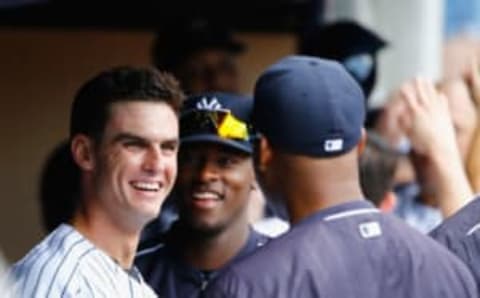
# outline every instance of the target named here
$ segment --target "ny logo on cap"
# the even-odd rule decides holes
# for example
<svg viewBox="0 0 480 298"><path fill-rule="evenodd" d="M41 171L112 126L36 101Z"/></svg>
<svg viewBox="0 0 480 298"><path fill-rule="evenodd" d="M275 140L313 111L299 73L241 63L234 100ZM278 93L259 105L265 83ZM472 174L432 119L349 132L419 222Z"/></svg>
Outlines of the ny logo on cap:
<svg viewBox="0 0 480 298"><path fill-rule="evenodd" d="M200 101L196 103L196 108L200 110L210 110L212 111L221 110L222 108L221 104L219 103L217 98L216 97L212 97L210 100L205 97L203 97Z"/></svg>
<svg viewBox="0 0 480 298"><path fill-rule="evenodd" d="M343 139L329 139L324 142L324 150L327 152L332 152L341 151L343 148Z"/></svg>

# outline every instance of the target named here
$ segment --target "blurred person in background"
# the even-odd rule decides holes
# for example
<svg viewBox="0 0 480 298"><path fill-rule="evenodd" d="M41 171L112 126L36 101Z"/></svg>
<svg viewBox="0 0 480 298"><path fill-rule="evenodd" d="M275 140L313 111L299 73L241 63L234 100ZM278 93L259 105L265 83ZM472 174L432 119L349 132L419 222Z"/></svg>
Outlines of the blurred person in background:
<svg viewBox="0 0 480 298"><path fill-rule="evenodd" d="M469 98L452 99L452 94L446 97L447 108L438 110L437 117L430 119L430 129L420 126L407 130L409 120L404 115L408 113L406 102L426 86L433 86L432 82L422 79L415 79L407 82L394 93L393 97L385 106L376 127L378 132L389 139L392 144L398 144L399 140L408 139L410 155L415 175L414 179L405 180L401 184L397 184L395 189L398 199L396 214L421 231L427 233L440 223L444 217L450 216L456 212L472 198L472 190L466 175L462 157L465 157L465 150L457 145L465 143L462 138L462 124L456 123L451 119L456 116L451 112L452 101L456 104L469 104ZM471 125L472 121L467 120L467 130L472 130ZM453 133L449 134L449 126L454 127ZM448 168L449 159L454 167ZM458 157L460 161L460 166L455 162ZM457 120L466 120L466 115L465 117ZM428 145L424 140L429 140ZM451 183L455 180L459 183Z"/></svg>
<svg viewBox="0 0 480 298"><path fill-rule="evenodd" d="M477 122L467 157L466 165L468 170L468 174L472 187L477 194L477 197L456 213L446 220L438 227L430 233L433 238L445 246L462 260L469 267L475 278L477 283L477 288L480 289L480 264L478 260L480 259L480 199L478 195L480 183L480 128ZM477 59L472 58L469 71L467 74L466 80L470 88L470 93L475 102L475 113L477 118L479 117L480 89L480 75L479 73ZM468 113L465 117L468 117Z"/></svg>
<svg viewBox="0 0 480 298"><path fill-rule="evenodd" d="M480 121L477 119L480 119L480 73L479 69L480 65L477 58L473 56L470 62L470 67L465 79L469 87L469 93L473 99L475 109L475 113L477 118L476 127L474 130L466 162L466 168L470 182L475 193L480 193Z"/></svg>
<svg viewBox="0 0 480 298"><path fill-rule="evenodd" d="M172 72L179 80L184 90L189 94L193 94L201 92L226 92L239 93L239 77L237 61L237 57L245 51L246 47L243 43L235 39L230 29L222 24L217 24L205 19L198 18L170 26L168 30L163 30L158 32L153 42L151 55L153 64L158 68Z"/></svg>
<svg viewBox="0 0 480 298"><path fill-rule="evenodd" d="M447 97L451 120L454 127L457 145L463 162L466 163L470 150L474 134L478 124L477 113L476 107L468 86L465 80L461 77L454 79L445 79L440 82L437 87L439 91L443 93Z"/></svg>
<svg viewBox="0 0 480 298"><path fill-rule="evenodd" d="M469 74L472 57L480 58L480 3L475 0L446 0L444 3L444 33L443 56L443 77L447 79L455 79Z"/></svg>
<svg viewBox="0 0 480 298"><path fill-rule="evenodd" d="M40 187L39 196L41 211L41 215L45 231L49 233L56 229L60 224L70 222L75 212L78 207L80 191L80 172L72 158L70 148L70 142L68 140L58 143L49 154L43 166L40 179Z"/></svg>
<svg viewBox="0 0 480 298"><path fill-rule="evenodd" d="M385 212L393 212L396 205L396 197L393 191L394 175L399 155L397 151L393 150L386 141L382 139L379 135L372 131L367 131L367 142L364 151L360 157L360 178L361 186L366 198L381 210Z"/></svg>
<svg viewBox="0 0 480 298"><path fill-rule="evenodd" d="M378 52L387 46L387 42L376 33L353 21L338 21L331 23L309 27L300 34L298 49L299 54L300 54L335 60L341 63L352 76L361 86L365 96L366 101L365 106L368 107L368 99L374 87L377 78L378 64Z"/></svg>

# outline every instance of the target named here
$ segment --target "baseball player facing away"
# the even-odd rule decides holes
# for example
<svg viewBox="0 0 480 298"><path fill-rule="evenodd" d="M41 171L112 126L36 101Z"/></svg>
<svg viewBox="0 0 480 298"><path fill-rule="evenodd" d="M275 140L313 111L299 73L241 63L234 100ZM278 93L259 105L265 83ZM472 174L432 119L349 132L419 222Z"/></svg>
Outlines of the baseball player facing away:
<svg viewBox="0 0 480 298"><path fill-rule="evenodd" d="M81 191L79 204L72 221L61 225L51 233L12 268L12 272L19 297L157 297L143 280L137 269L132 266L140 233L145 224L156 217L165 198L170 191L176 177L176 158L179 142L177 113L184 96L176 80L170 75L146 68L119 67L99 74L85 84L76 95L71 110L70 136L72 156L81 173Z"/></svg>
<svg viewBox="0 0 480 298"><path fill-rule="evenodd" d="M254 98L253 123L262 134L257 156L259 177L268 194L274 193L286 202L293 227L289 232L271 241L250 256L231 266L207 290L206 297L279 298L312 297L372 298L477 297L476 286L471 274L460 260L427 236L422 235L391 215L383 214L363 198L358 175L358 159L365 142L365 134L362 126L365 115L363 94L359 86L337 62L304 56L288 56L268 68L256 82Z"/></svg>

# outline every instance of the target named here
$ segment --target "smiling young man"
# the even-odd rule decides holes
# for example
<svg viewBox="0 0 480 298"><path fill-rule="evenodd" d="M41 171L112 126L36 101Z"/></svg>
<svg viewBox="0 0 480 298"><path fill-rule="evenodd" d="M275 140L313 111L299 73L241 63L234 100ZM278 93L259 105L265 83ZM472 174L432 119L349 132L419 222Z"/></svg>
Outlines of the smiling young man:
<svg viewBox="0 0 480 298"><path fill-rule="evenodd" d="M176 163L178 143L178 124L177 113L184 96L176 80L170 75L151 69L120 67L101 73L85 84L77 94L72 106L70 128L70 144L72 156L81 173L81 186L80 201L71 221L59 226L12 268L12 274L16 281L19 297L155 297L154 293L143 280L137 269L132 266L140 233L145 224L157 216L165 198L173 186L177 170Z"/></svg>
<svg viewBox="0 0 480 298"><path fill-rule="evenodd" d="M208 282L217 275L219 269L232 261L249 254L267 241L266 237L252 230L248 225L247 207L250 195L255 185L255 178L252 160L253 145L255 134L249 123L252 104L252 99L224 93L207 93L189 98L185 103L180 118L180 128L181 146L178 162L179 172L174 194L179 211L179 219L167 233L165 242L139 252L136 263L147 281L155 290L160 297L201 297Z"/></svg>

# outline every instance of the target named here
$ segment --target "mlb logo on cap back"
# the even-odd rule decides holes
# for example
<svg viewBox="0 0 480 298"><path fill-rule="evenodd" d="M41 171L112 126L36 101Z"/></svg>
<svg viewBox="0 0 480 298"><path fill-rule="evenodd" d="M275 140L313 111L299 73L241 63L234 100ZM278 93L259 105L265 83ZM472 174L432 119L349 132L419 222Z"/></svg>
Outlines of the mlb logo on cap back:
<svg viewBox="0 0 480 298"><path fill-rule="evenodd" d="M324 149L326 152L330 152L341 151L343 148L343 140L341 139L333 139L329 140L326 140L324 144Z"/></svg>
<svg viewBox="0 0 480 298"><path fill-rule="evenodd" d="M320 157L336 156L350 151L358 142L361 136L365 116L364 95L359 85L343 67L337 62L330 60L306 56L289 56L274 64L262 73L255 86L253 117L253 122L256 128L267 137L272 146L289 153Z"/></svg>

